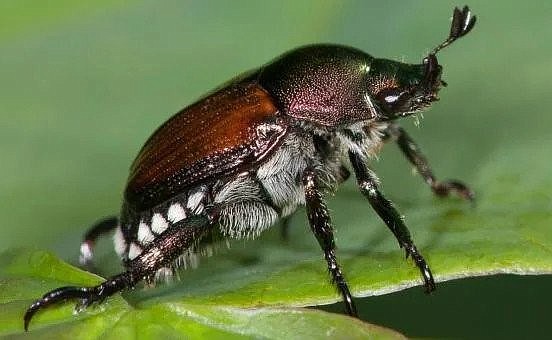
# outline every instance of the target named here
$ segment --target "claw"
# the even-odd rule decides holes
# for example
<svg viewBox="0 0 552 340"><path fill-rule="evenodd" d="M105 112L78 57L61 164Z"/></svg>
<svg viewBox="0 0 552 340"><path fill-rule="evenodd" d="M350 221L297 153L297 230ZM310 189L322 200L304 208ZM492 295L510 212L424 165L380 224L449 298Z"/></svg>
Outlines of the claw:
<svg viewBox="0 0 552 340"><path fill-rule="evenodd" d="M110 278L97 286L91 287L83 287L67 286L56 289L47 293L40 299L34 302L27 310L24 316L24 328L27 332L30 321L36 312L51 305L59 303L71 299L76 299L80 300L75 309L78 313L95 302L100 302L117 292L136 284L130 272L125 272Z"/></svg>
<svg viewBox="0 0 552 340"><path fill-rule="evenodd" d="M24 316L24 328L27 332L31 320L35 313L41 309L49 306L55 304L62 302L68 299L80 298L84 301L87 300L91 300L93 295L90 288L84 287L80 287L69 286L56 289L47 293L40 299L34 302L27 310Z"/></svg>
<svg viewBox="0 0 552 340"><path fill-rule="evenodd" d="M432 274L431 271L425 262L424 263L424 267L419 269L421 270L424 281L425 293L428 294L436 290L436 285Z"/></svg>
<svg viewBox="0 0 552 340"><path fill-rule="evenodd" d="M475 194L468 186L461 182L456 180L449 180L441 182L436 182L432 185L432 189L436 195L441 196L448 196L452 191L456 192L458 196L473 203L475 200Z"/></svg>
<svg viewBox="0 0 552 340"><path fill-rule="evenodd" d="M411 256L422 275L424 282L425 293L430 293L436 289L436 287L433 276L430 269L425 260L413 244L405 244L405 249L407 252L407 257Z"/></svg>

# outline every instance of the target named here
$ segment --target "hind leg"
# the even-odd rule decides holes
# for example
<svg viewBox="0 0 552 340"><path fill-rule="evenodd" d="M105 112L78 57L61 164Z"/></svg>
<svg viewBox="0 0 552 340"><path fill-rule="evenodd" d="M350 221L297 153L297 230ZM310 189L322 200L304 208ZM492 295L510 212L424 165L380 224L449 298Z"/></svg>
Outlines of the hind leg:
<svg viewBox="0 0 552 340"><path fill-rule="evenodd" d="M24 316L24 327L27 331L30 321L36 312L51 305L71 299L76 299L80 300L77 306L78 310L84 308L95 302L99 302L116 293L134 286L139 282L152 276L159 269L175 260L178 256L198 242L211 230L212 221L209 217L201 215L188 218L179 222L164 232L149 244L140 255L127 263L127 271L109 278L95 287L79 287L71 286L59 288L49 292L32 304L27 310Z"/></svg>
<svg viewBox="0 0 552 340"><path fill-rule="evenodd" d="M96 222L93 226L89 228L85 235L81 244L80 249L79 263L83 266L88 266L91 264L93 257L93 250L96 242L98 238L116 229L118 225L118 218L115 216L110 216Z"/></svg>

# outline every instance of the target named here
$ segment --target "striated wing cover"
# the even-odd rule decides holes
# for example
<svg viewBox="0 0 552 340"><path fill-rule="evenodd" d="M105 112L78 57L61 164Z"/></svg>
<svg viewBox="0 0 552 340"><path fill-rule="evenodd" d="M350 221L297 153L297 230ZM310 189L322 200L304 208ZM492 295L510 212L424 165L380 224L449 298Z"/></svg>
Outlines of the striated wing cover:
<svg viewBox="0 0 552 340"><path fill-rule="evenodd" d="M278 111L271 96L262 88L254 82L246 82L231 85L221 89L179 112L158 128L142 148L131 167L130 174L125 193L125 200L129 207L137 211L151 208L167 200L190 187L209 180L249 170L254 167L276 148L286 132L286 126L282 119L278 118Z"/></svg>

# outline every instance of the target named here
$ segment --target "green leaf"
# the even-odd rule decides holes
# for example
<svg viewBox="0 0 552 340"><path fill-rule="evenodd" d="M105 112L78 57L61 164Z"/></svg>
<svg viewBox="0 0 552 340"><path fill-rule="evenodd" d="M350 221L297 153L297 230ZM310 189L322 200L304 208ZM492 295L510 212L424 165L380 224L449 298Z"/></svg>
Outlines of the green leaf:
<svg viewBox="0 0 552 340"><path fill-rule="evenodd" d="M244 308L177 302L151 303L146 306L130 306L118 294L99 306L90 308L76 315L70 311L73 303L55 306L37 314L31 325L29 336L39 338L65 339L106 337L111 339L130 338L158 338L162 337L179 338L242 338L246 337L263 338L345 338L357 339L374 338L396 339L404 337L394 331L365 323L356 319L315 310L295 308ZM47 290L63 285L93 285L100 281L98 277L68 265L49 253L20 249L7 252L0 256L0 335L14 336L22 333L22 318L25 310L33 300Z"/></svg>
<svg viewBox="0 0 552 340"><path fill-rule="evenodd" d="M404 56L411 63L446 34L451 6L440 1L422 5L417 2L358 3L251 2L241 8L233 3L179 2L160 7L157 1L130 2L111 0L78 2L59 0L38 7L28 1L10 0L0 4L1 92L0 175L1 251L23 245L51 249L65 259L74 259L84 227L97 217L117 211L129 164L143 141L171 114L235 74L263 63L289 48L310 42L329 41L356 46L378 57ZM414 129L407 119L401 122L424 149L439 177L460 177L474 188L479 199L475 208L456 199L434 199L418 177L408 176L408 163L391 147L386 148L375 165L386 193L404 215L416 243L428 261L438 281L496 273L537 274L552 273L552 186L550 173L552 98L549 94L551 44L542 44L542 38L551 34L548 11L539 6L527 6L522 16L517 6L476 1L470 5L479 19L474 32L439 55L449 87L441 92L442 101L434 105L420 129ZM276 227L257 240L233 242L230 250L221 249L212 257L202 259L199 269L182 272L181 283L114 296L99 307L73 317L71 303L40 313L31 326L31 337L138 335L177 329L175 337L217 333L222 337L259 325L270 316L292 319L293 308L340 301L329 282L320 250L306 223L303 210L294 219L289 242L282 242ZM350 181L330 202L337 240L339 259L355 297L384 294L421 283L418 272L398 248L395 240ZM101 280L39 251L10 251L3 254L0 263L0 334L21 335L23 310L48 290L67 284L92 285ZM338 323L360 331L365 328L349 318L302 310L311 325L324 324L322 331ZM103 252L97 263L103 274L119 270L114 254ZM275 338L287 331L316 331L311 326L291 327L283 322L274 329ZM185 309L188 320L176 311ZM233 315L222 321L214 316Z"/></svg>
<svg viewBox="0 0 552 340"><path fill-rule="evenodd" d="M283 245L269 236L266 240L254 241L255 249L236 251L230 259L221 254L205 259L205 269L184 272L182 283L144 291L130 296L134 302L132 307L117 295L98 308L91 308L85 313L73 317L68 305L49 309L39 314L30 327L37 336L70 336L84 332L92 337L107 332L113 335L188 335L192 337L225 336L281 337L310 335L315 338L328 334L346 334L351 337L379 336L390 337L398 335L391 332L344 316L330 315L320 311L296 309L289 307L308 306L340 301L327 279L323 262L316 249L303 249L295 244ZM526 170L523 166L529 155L523 148L510 148L507 154L497 153L480 167L477 187L486 189L476 208L465 207L464 202L437 202L430 200L419 203L422 208L406 208L408 219L426 227L416 229L414 234L433 269L438 281L471 276L501 273L528 274L552 273L552 239L548 230L552 217L548 201L552 180ZM70 266L45 252L20 250L7 252L0 258L1 290L0 332L10 334L21 331L23 310L45 291L67 284L92 285L99 282L99 278ZM350 242L338 253L355 296L366 296L391 292L420 283L419 274L412 264L405 262L398 249L367 250L362 242ZM363 200L352 199L331 202L338 216L345 210L362 210ZM530 157L546 161L547 148L534 149ZM362 229L363 217L350 216L350 224ZM339 233L341 240L354 237L354 232ZM511 165L512 156L520 162Z"/></svg>

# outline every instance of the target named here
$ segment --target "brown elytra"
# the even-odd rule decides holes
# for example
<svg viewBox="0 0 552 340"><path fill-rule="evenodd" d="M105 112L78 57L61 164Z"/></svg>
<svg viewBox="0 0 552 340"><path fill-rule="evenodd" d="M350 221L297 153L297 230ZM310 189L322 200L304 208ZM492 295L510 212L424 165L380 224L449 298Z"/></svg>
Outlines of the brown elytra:
<svg viewBox="0 0 552 340"><path fill-rule="evenodd" d="M258 135L262 124L277 118L278 111L271 96L256 83L244 82L221 89L198 102L180 111L159 128L146 143L132 165L126 193L127 203L134 208L143 209L158 204L161 197L170 197L189 186L222 174L229 175L240 171L240 165L247 163L248 167L263 160L265 156L278 146L277 140L285 134L285 124L278 131L272 130L265 136Z"/></svg>

